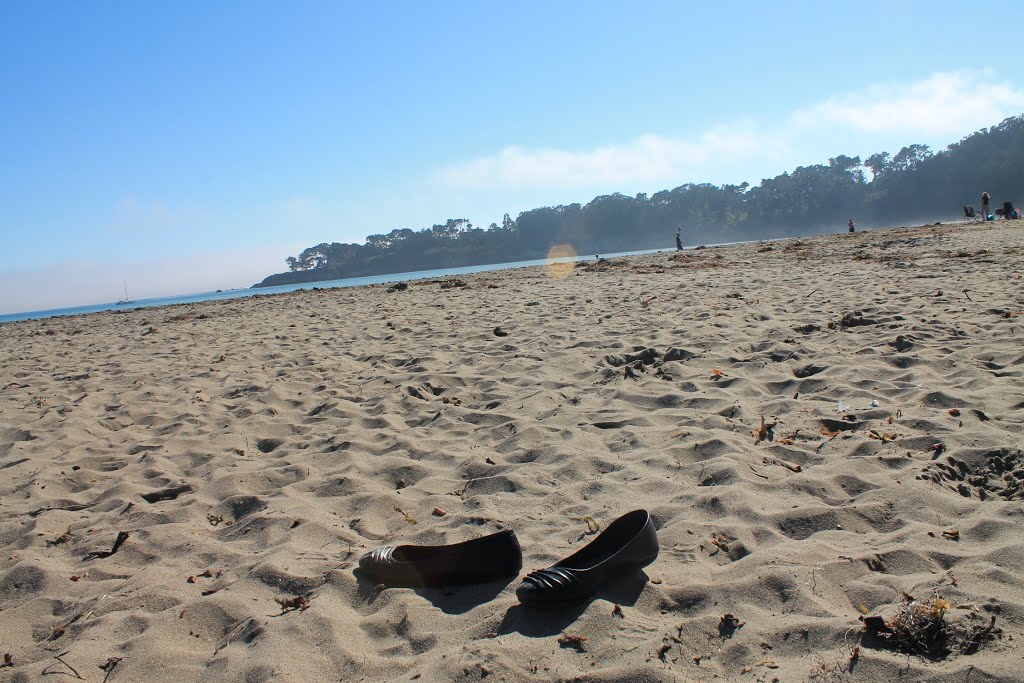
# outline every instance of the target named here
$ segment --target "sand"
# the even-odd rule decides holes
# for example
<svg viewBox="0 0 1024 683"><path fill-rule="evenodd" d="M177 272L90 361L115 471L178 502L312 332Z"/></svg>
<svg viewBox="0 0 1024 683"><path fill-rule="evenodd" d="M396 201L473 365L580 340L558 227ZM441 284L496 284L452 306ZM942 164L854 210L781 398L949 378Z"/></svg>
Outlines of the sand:
<svg viewBox="0 0 1024 683"><path fill-rule="evenodd" d="M173 681L542 680L659 681L1024 680L1024 222L906 228L631 257L554 272L532 268L439 281L315 291L0 325L0 657L0 680ZM526 571L549 565L593 539L587 516L601 526L638 507L652 512L662 551L655 564L604 586L592 602L553 611L527 610L514 598L517 581L454 589L380 588L353 572L360 555L380 545L453 543L511 527L519 534ZM949 601L946 622L999 629L974 652L924 658L861 639L864 615L892 618L905 596Z"/></svg>

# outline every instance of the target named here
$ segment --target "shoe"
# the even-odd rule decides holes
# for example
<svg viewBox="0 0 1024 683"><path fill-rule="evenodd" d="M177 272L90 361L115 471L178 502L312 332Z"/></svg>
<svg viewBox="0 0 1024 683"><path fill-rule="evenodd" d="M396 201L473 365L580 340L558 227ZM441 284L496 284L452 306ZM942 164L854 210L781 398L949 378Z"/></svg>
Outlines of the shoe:
<svg viewBox="0 0 1024 683"><path fill-rule="evenodd" d="M589 544L574 554L550 567L528 574L517 590L517 597L524 605L556 605L580 600L594 593L596 589L614 575L641 568L650 564L658 557L659 548L653 521L647 510L636 510L619 518Z"/></svg>
<svg viewBox="0 0 1024 683"><path fill-rule="evenodd" d="M490 535L456 544L443 546L425 546L405 545L377 548L359 559L359 570L377 583L393 587L435 587L489 582L504 577L517 575L522 566L522 552L514 531L509 529Z"/></svg>

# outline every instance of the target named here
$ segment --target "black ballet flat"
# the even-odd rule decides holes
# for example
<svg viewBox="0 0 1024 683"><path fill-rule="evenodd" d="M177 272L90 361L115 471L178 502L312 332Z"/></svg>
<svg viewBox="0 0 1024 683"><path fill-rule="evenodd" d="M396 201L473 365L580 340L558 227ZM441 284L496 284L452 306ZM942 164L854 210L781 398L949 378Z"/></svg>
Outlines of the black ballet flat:
<svg viewBox="0 0 1024 683"><path fill-rule="evenodd" d="M569 557L548 568L532 572L526 576L516 592L518 599L524 604L538 606L553 606L581 600L594 593L599 586L615 575L637 570L652 563L658 556L659 548L653 521L647 510L636 510L620 517L588 545Z"/></svg>
<svg viewBox="0 0 1024 683"><path fill-rule="evenodd" d="M359 559L359 570L377 583L392 587L435 587L482 583L517 575L522 566L522 552L514 531L508 529L494 534L456 544L443 546L425 546L405 545L377 548Z"/></svg>

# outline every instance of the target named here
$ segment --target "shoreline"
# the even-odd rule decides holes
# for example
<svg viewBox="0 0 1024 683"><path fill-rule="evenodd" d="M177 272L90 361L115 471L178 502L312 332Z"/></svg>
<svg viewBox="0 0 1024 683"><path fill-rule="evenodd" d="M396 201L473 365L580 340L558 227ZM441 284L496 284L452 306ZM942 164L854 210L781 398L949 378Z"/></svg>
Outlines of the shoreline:
<svg viewBox="0 0 1024 683"><path fill-rule="evenodd" d="M1001 222L872 230L631 256L568 268L539 266L412 282L296 292L0 324L0 651L12 657L0 680L30 680L70 665L82 673L115 663L110 680L711 680L964 680L1024 680L1015 644L1024 636L1024 384L1024 227ZM567 556L594 538L593 530L638 507L651 511L661 548L654 564L601 588L594 600L564 609L534 611L517 603L517 581L449 589L379 588L353 572L360 555L382 545L455 543L511 527L523 548L523 575ZM892 651L859 637L866 616L893 617L906 596L949 601L948 622L996 626L974 653L925 658ZM301 597L306 608L287 610L281 603Z"/></svg>
<svg viewBox="0 0 1024 683"><path fill-rule="evenodd" d="M109 302L51 309L0 314L0 325L10 322L58 317L64 317L114 311L119 312L220 300L272 295L302 290L343 288L395 282L432 279L539 266L548 261L562 262L569 260L584 262L592 257L578 255L569 259L564 257L467 266L458 266L421 271L403 272L329 280L317 280L308 282L260 287L256 284L248 287L149 298L125 307L120 306L115 302ZM802 237L781 237L684 247L683 251L783 241ZM672 247L609 254L602 258L616 258L657 253L676 252ZM837 233L815 233L804 238L819 237ZM869 230L907 229L906 225L896 228L878 228Z"/></svg>
<svg viewBox="0 0 1024 683"><path fill-rule="evenodd" d="M395 273L330 280L318 280L309 282L261 287L238 288L163 297L155 297L132 302L128 307L112 302L72 307L6 314L0 314L0 323L110 312L122 313L131 310L158 308L195 303L285 294L302 290L338 289L404 281L425 280L488 272L498 272L541 265L549 260L548 260L521 261L475 266L462 266L432 270ZM658 253L667 250L643 250L609 255L610 259L648 253ZM554 262L583 261L591 257L579 256L570 259L563 257L550 260Z"/></svg>

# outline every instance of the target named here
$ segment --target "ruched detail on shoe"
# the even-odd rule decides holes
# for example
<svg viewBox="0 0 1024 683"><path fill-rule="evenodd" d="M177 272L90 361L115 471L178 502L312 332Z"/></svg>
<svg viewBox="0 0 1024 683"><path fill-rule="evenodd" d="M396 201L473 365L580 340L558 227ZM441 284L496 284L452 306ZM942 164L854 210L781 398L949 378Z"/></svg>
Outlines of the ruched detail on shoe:
<svg viewBox="0 0 1024 683"><path fill-rule="evenodd" d="M588 594L590 590L578 575L579 571L564 567L554 566L548 568L535 571L527 575L516 591L517 597L522 603L558 603L578 599Z"/></svg>
<svg viewBox="0 0 1024 683"><path fill-rule="evenodd" d="M653 521L646 510L635 510L614 521L592 542L572 555L550 567L532 572L526 576L517 590L517 596L523 604L554 605L579 600L591 594L613 575L632 570L638 570L654 561L658 555L658 543Z"/></svg>
<svg viewBox="0 0 1024 683"><path fill-rule="evenodd" d="M531 582L539 588L567 590L574 585L582 585L581 581L576 574L576 570L556 566L531 572L524 580L524 582Z"/></svg>
<svg viewBox="0 0 1024 683"><path fill-rule="evenodd" d="M388 566L394 562L393 558L395 547L388 547L376 548L359 559L359 566L366 571L375 571Z"/></svg>

